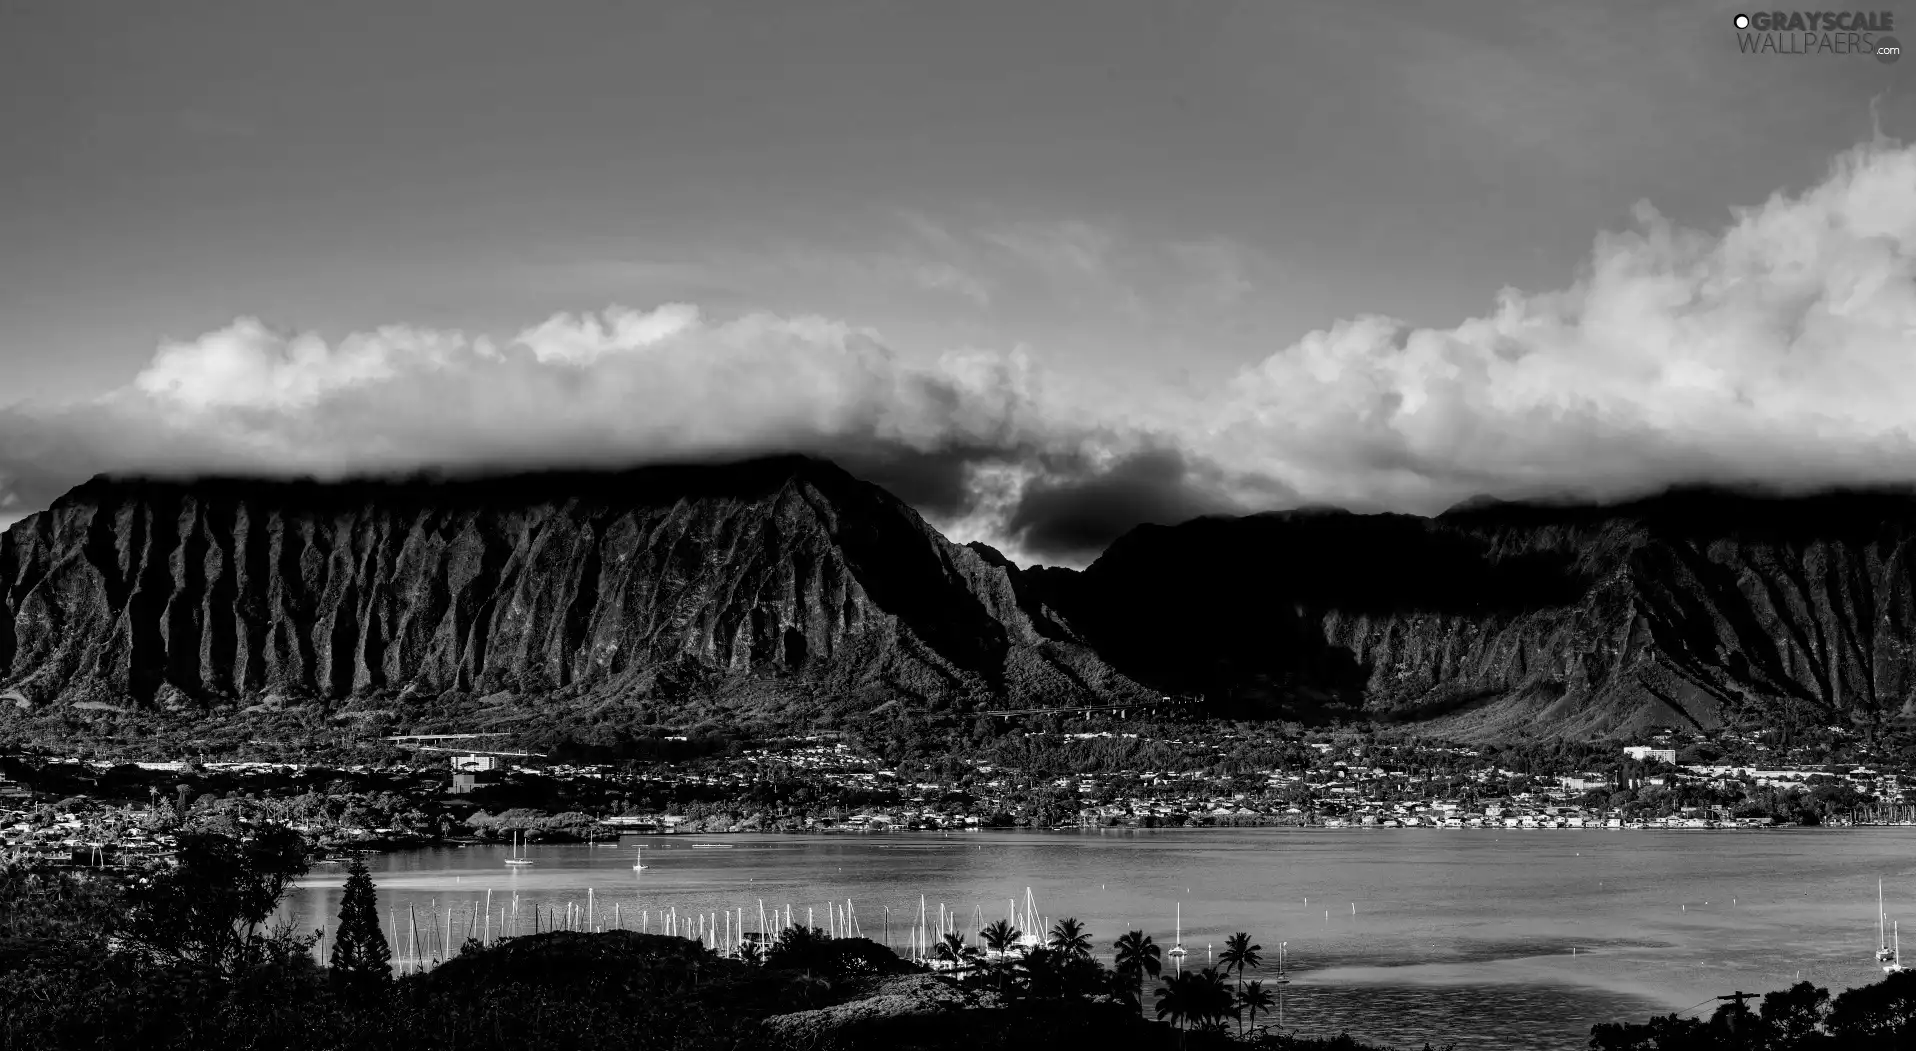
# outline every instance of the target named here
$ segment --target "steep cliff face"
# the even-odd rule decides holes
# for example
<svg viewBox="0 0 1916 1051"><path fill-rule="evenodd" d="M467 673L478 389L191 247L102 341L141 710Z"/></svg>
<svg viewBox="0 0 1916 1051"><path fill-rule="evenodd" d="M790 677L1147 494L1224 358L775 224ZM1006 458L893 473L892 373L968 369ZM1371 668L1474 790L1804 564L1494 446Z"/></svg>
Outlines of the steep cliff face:
<svg viewBox="0 0 1916 1051"><path fill-rule="evenodd" d="M1076 640L1071 628L1020 595L1015 570L993 552L952 545L896 499L824 462L787 457L724 467L682 467L453 482L90 481L0 539L0 692L30 706L87 700L188 705L276 696L287 700L462 693L640 702L723 696L775 705L1022 701L1045 704L1139 693Z"/></svg>
<svg viewBox="0 0 1916 1051"><path fill-rule="evenodd" d="M1904 494L1854 493L1785 500L1709 492L1681 492L1615 508L1484 505L1429 519L1327 512L1201 520L1127 535L1080 577L1041 573L1051 598L1120 669L1159 687L1294 707L1300 699L1403 719L1442 717L1449 731L1603 734L1649 723L1713 725L1726 719L1871 721L1908 714L1916 703L1916 599L1911 598L1916 501Z"/></svg>
<svg viewBox="0 0 1916 1051"><path fill-rule="evenodd" d="M896 499L822 461L784 458L734 465L444 482L91 481L0 538L0 696L26 708L89 701L187 707L232 701L511 695L528 705L714 703L772 711L1121 702L1186 691L1271 712L1433 720L1455 735L1608 734L1647 724L1711 725L1727 720L1867 722L1916 714L1916 498L1864 492L1788 500L1691 491L1615 507L1479 505L1434 518L1307 511L1136 529L1084 572L1017 569L988 547L952 545Z"/></svg>

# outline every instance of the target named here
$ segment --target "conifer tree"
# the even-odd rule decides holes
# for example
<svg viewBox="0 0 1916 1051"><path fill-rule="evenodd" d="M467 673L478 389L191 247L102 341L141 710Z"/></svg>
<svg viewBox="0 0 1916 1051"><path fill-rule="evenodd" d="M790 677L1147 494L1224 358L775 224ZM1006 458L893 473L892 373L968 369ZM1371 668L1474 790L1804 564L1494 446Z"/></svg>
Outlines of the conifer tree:
<svg viewBox="0 0 1916 1051"><path fill-rule="evenodd" d="M382 983L390 979L390 950L378 920L374 885L369 872L361 861L354 860L344 891L331 963L335 978L355 984Z"/></svg>

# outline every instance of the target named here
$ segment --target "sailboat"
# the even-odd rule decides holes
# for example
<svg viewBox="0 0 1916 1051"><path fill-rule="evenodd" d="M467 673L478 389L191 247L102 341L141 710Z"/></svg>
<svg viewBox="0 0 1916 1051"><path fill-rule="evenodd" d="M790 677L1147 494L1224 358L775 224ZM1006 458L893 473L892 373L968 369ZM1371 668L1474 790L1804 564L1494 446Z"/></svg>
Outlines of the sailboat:
<svg viewBox="0 0 1916 1051"><path fill-rule="evenodd" d="M1181 943L1181 903L1178 903L1177 908L1175 933L1173 947L1165 954L1173 959L1181 961L1188 953Z"/></svg>
<svg viewBox="0 0 1916 1051"><path fill-rule="evenodd" d="M1894 953L1890 945L1885 928L1885 918L1882 880L1879 879L1879 949L1876 954L1876 958L1879 963L1889 963L1894 957Z"/></svg>
<svg viewBox="0 0 1916 1051"><path fill-rule="evenodd" d="M1289 984L1291 980L1286 970L1286 950L1287 942L1280 942L1277 972L1273 980L1275 984L1283 985Z"/></svg>
<svg viewBox="0 0 1916 1051"><path fill-rule="evenodd" d="M636 847L635 858L635 862L632 867L633 871L644 871L648 866L643 865L642 858L642 846Z"/></svg>
<svg viewBox="0 0 1916 1051"><path fill-rule="evenodd" d="M507 866L525 866L533 864L532 859L523 855L522 833L515 832L514 853L504 861Z"/></svg>
<svg viewBox="0 0 1916 1051"><path fill-rule="evenodd" d="M1013 922L1024 928L1012 947L1025 952L1042 946L1045 924L1043 917L1039 915L1035 902L1035 898L1029 886L1026 892L1022 916Z"/></svg>
<svg viewBox="0 0 1916 1051"><path fill-rule="evenodd" d="M1899 935L1896 924L1892 924L1891 932L1892 936L1892 958L1890 962L1885 963L1883 969L1886 974L1900 973L1906 969L1900 962L1900 952Z"/></svg>

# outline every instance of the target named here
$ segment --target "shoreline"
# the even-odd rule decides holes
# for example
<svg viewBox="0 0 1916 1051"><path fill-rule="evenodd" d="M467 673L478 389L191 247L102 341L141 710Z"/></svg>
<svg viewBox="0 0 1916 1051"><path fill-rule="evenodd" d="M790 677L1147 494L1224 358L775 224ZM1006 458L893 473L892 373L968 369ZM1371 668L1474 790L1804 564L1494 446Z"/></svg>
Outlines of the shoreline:
<svg viewBox="0 0 1916 1051"><path fill-rule="evenodd" d="M1037 829L1027 828L971 828L960 830L902 829L860 830L822 829L727 829L691 832L621 832L618 837L621 846L626 839L669 840L727 836L807 837L890 837L951 838L988 833L1036 835L1097 832L1154 833L1284 830L1314 834L1443 833L1576 832L1581 833L1774 833L1837 832L1861 829L1916 828L1912 824L1792 825L1699 828L1681 827L1483 827L1443 828L1270 824L1218 826L1091 826ZM356 855L396 853L408 850L511 846L509 840L497 841L467 837L400 842L378 841L360 845L340 845L324 849L313 864L325 864ZM613 847L603 841L566 839L531 841L528 845L547 847Z"/></svg>

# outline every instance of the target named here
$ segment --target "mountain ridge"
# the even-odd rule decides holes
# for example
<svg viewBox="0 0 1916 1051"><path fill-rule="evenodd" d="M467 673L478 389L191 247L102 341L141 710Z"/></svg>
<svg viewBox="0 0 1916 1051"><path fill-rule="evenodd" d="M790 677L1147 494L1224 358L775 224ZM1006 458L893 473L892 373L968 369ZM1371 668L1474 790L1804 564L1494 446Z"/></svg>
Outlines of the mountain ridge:
<svg viewBox="0 0 1916 1051"><path fill-rule="evenodd" d="M1102 652L1129 655L1119 666L1154 686L1259 698L1311 688L1385 718L1443 717L1448 731L1481 735L1524 734L1539 726L1577 737L1623 733L1655 723L1706 727L1741 718L1874 722L1909 715L1912 700L1912 537L1916 535L1916 495L1896 486L1789 497L1735 489L1689 488L1615 505L1507 504L1466 506L1429 519L1397 515L1319 514L1207 519L1131 533L1085 571L1078 606L1092 611L1127 593L1134 609L1182 608L1219 614L1180 626L1130 620L1123 629L1088 619L1079 624ZM1150 665L1151 640L1167 637L1177 665ZM1289 605L1258 612L1253 598L1279 594ZM1237 643L1209 645L1234 631Z"/></svg>
<svg viewBox="0 0 1916 1051"><path fill-rule="evenodd" d="M331 699L384 693L561 695L600 702L636 697L662 703L779 677L882 703L897 696L949 703L1009 693L1034 699L1083 692L1137 694L1137 686L1117 681L1050 616L1028 617L1004 569L945 539L896 498L824 461L784 456L719 467L665 467L424 482L97 479L0 538L1 687L26 704L131 700L179 707L260 697Z"/></svg>
<svg viewBox="0 0 1916 1051"><path fill-rule="evenodd" d="M1916 495L1901 487L1791 496L1692 487L1614 505L1471 501L1431 518L1318 509L1137 527L1084 570L1017 566L986 544L955 544L892 495L824 460L790 455L724 465L358 480L92 479L0 536L0 696L31 712L74 703L188 709L259 701L394 704L460 696L596 711L640 706L666 715L875 711L891 705L959 715L986 707L1126 703L1170 693L1201 694L1238 714L1418 722L1458 736L1615 735L1658 724L1707 727L1743 720L1873 723L1908 716L1916 702Z"/></svg>

